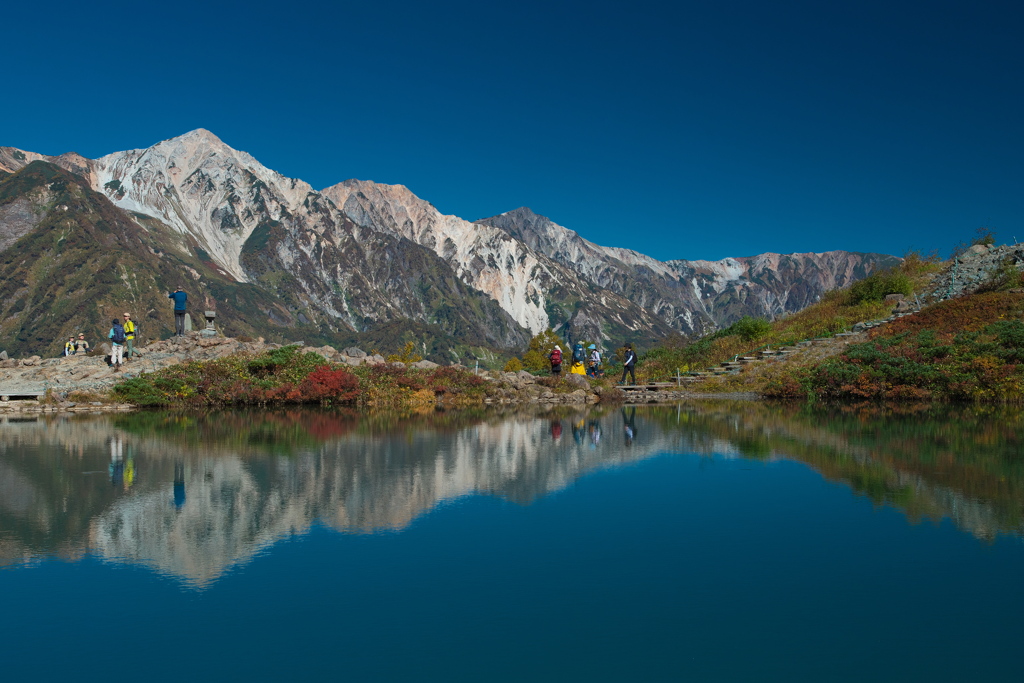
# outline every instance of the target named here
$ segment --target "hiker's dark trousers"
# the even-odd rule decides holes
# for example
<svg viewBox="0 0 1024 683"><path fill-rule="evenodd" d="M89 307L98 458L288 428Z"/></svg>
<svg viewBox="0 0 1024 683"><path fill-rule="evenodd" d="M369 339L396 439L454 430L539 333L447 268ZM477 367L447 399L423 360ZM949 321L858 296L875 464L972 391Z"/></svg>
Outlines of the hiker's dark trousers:
<svg viewBox="0 0 1024 683"><path fill-rule="evenodd" d="M185 326L185 311L174 311L175 321L176 335L180 337L184 336Z"/></svg>
<svg viewBox="0 0 1024 683"><path fill-rule="evenodd" d="M627 373L631 376L631 384L636 384L636 380L633 365L625 365L623 369L622 377L619 383L624 383L626 378Z"/></svg>

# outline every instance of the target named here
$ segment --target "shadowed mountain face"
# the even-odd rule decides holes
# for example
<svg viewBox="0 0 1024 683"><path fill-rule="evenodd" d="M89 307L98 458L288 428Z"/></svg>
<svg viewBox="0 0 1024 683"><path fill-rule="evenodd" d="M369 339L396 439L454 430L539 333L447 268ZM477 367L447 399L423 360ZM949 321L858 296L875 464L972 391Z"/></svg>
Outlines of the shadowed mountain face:
<svg viewBox="0 0 1024 683"><path fill-rule="evenodd" d="M829 289L846 284L893 260L889 257L838 252L785 256L772 254L720 262L660 262L633 251L600 247L524 208L475 223L443 214L402 186L350 180L318 192L301 180L287 178L201 129L144 149L119 152L91 161L71 152L55 158L0 146L0 190L0 254L29 268L38 261L61 289L69 260L59 255L60 244L39 236L58 223L87 225L102 213L105 225L120 225L137 235L127 240L103 242L96 231L83 231L79 238L98 240L96 248L118 262L123 272L139 272L158 262L166 267L140 287L173 288L179 279L195 295L196 312L216 303L223 328L239 333L339 344L379 338L386 328L391 349L413 340L425 344L437 360L460 358L459 347L522 348L530 335L552 326L569 337L603 340L612 345L628 340L648 343L676 332L701 333L745 315L777 316L803 307ZM64 324L39 328L24 308L8 308L7 330L0 330L0 342L17 352L38 346L52 332L91 323L65 316ZM135 291L104 294L96 305L119 307L121 299L146 305L152 332L167 333L167 310ZM40 183L46 173L72 179L83 201L69 205ZM64 264L55 270L46 265L54 259Z"/></svg>
<svg viewBox="0 0 1024 683"><path fill-rule="evenodd" d="M700 454L710 458L793 459L875 501L901 509L911 520L947 518L980 540L1001 534L1024 535L1024 475L1019 467L1021 411L1013 408L993 409L926 407L904 413L813 410L753 403L594 410L578 413L432 413L399 420L390 415L296 409L267 412L230 411L201 415L146 413L118 417L5 421L0 430L0 565L24 563L49 555L75 560L88 554L149 567L201 587L270 545L322 524L344 533L399 531L445 502L470 495L493 495L525 505L566 487L591 471L668 454Z"/></svg>

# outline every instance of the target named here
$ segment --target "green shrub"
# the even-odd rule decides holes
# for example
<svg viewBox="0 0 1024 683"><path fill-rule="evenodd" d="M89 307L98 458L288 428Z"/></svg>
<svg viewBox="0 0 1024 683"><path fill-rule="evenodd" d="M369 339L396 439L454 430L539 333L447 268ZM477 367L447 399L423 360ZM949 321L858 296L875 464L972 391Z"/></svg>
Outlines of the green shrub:
<svg viewBox="0 0 1024 683"><path fill-rule="evenodd" d="M894 269L887 269L873 274L855 283L849 288L846 298L846 305L857 305L863 303L881 301L889 294L902 294L906 296L912 296L914 292L912 280L906 274Z"/></svg>

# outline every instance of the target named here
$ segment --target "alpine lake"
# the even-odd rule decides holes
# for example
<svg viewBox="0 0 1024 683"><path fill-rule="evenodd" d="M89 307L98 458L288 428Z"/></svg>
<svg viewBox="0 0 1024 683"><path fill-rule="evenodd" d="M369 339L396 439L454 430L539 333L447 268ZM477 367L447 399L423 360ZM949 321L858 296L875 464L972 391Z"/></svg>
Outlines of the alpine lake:
<svg viewBox="0 0 1024 683"><path fill-rule="evenodd" d="M0 670L4 680L697 681L1004 681L1024 679L1024 409L1016 407L925 405L833 407L718 401L672 405L504 412L493 410L397 414L318 409L6 418L0 426Z"/></svg>

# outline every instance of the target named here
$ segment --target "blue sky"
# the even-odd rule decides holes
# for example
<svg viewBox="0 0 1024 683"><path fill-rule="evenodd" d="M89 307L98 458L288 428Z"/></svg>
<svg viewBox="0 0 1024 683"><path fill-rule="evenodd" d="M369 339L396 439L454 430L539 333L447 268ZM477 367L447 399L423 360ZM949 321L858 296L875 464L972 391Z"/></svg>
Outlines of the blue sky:
<svg viewBox="0 0 1024 683"><path fill-rule="evenodd" d="M1021 2L764 2L657 2L641 5L604 2L349 2L119 4L57 1L5 7L3 104L0 108L0 144L53 155L72 150L89 157L143 147L203 126L275 170L322 188L351 177L405 185L442 211L475 220L525 205L599 244L632 248L659 258L715 259L766 252L849 250L903 254L909 247L946 254L984 225L1002 242L1024 239L1024 8Z"/></svg>

